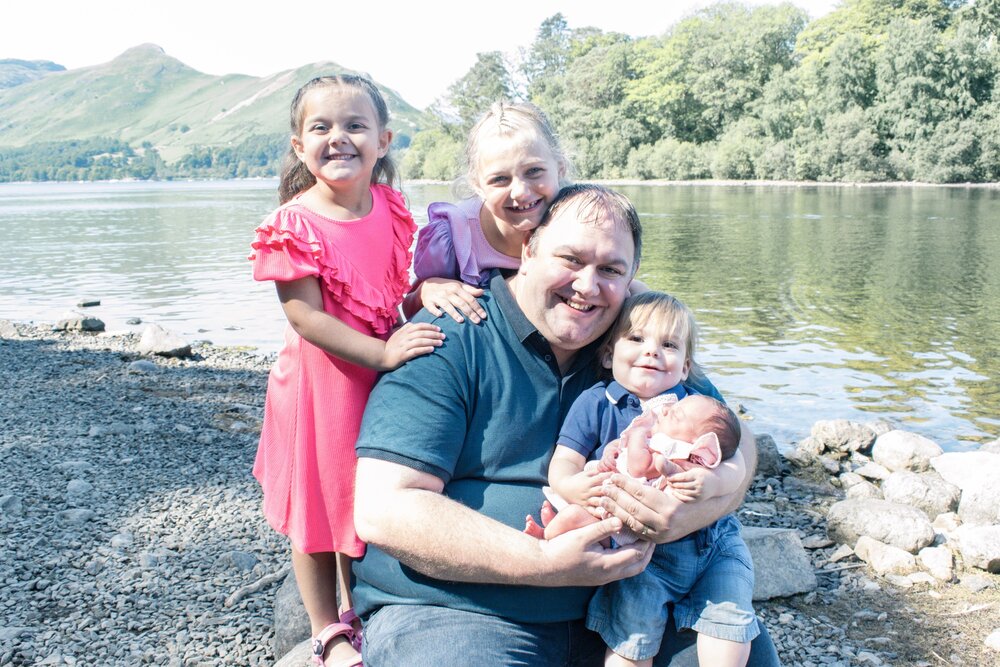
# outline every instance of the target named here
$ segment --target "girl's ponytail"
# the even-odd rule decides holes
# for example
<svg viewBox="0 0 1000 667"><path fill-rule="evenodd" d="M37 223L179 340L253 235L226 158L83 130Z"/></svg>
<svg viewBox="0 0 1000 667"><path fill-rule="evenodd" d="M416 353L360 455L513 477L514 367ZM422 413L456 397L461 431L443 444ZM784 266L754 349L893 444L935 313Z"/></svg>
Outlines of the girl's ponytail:
<svg viewBox="0 0 1000 667"><path fill-rule="evenodd" d="M290 147L283 160L280 182L278 187L279 203L283 204L290 200L316 183L316 179L303 162L299 159L294 150Z"/></svg>

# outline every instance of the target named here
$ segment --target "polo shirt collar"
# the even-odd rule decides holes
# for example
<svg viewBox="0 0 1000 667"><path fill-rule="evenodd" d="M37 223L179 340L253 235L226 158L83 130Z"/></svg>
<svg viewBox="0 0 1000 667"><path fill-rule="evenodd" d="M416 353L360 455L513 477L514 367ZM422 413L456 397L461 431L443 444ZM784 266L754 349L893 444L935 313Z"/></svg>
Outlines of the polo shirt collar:
<svg viewBox="0 0 1000 667"><path fill-rule="evenodd" d="M523 344L529 344L542 353L551 352L551 346L532 323L527 318L516 301L502 272L495 268L490 275L489 288L494 300L517 338ZM601 338L593 342L577 351L569 371L570 374L587 367L592 363L601 342ZM553 367L557 367L553 361Z"/></svg>
<svg viewBox="0 0 1000 667"><path fill-rule="evenodd" d="M540 335L534 325L528 320L515 300L503 274L498 269L494 269L490 275L489 286L495 300L521 344L534 334Z"/></svg>
<svg viewBox="0 0 1000 667"><path fill-rule="evenodd" d="M613 380L607 385L605 394L609 401L616 405L629 396L630 392L616 381Z"/></svg>

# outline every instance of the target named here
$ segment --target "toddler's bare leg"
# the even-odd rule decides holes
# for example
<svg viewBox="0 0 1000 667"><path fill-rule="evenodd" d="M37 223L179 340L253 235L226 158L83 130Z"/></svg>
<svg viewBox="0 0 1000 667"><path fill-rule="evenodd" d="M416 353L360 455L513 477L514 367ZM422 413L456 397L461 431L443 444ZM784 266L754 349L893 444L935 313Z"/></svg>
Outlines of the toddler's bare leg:
<svg viewBox="0 0 1000 667"><path fill-rule="evenodd" d="M605 667L652 667L652 659L637 661L633 661L623 657L615 653L610 649L607 649L604 663Z"/></svg>
<svg viewBox="0 0 1000 667"><path fill-rule="evenodd" d="M750 642L741 643L713 637L699 633L697 639L697 652L700 665L711 665L721 667L745 667L750 653Z"/></svg>

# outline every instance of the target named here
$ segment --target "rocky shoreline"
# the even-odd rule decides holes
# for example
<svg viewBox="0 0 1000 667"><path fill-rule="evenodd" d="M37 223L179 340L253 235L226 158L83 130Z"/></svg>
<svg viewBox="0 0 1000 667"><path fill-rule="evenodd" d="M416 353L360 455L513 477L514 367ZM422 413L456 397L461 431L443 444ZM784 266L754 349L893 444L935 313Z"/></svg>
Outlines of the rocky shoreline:
<svg viewBox="0 0 1000 667"><path fill-rule="evenodd" d="M270 359L242 350L192 343L181 357L140 353L140 336L54 330L51 325L0 323L0 362L4 386L0 408L0 665L273 665L292 638L276 637L275 599L287 571L286 543L259 516L260 491L250 472L256 446ZM1000 577L957 557L948 580L878 571L856 555L870 553L836 543L850 539L828 525L831 506L851 500L843 478L865 464L862 453L818 449L808 438L781 457L765 435L767 425L752 423L762 445L761 471L738 516L747 527L789 529L804 556L815 582L797 593L756 603L786 665L994 665L1000 657L988 638L1000 625ZM935 525L931 546L945 539L950 527Z"/></svg>

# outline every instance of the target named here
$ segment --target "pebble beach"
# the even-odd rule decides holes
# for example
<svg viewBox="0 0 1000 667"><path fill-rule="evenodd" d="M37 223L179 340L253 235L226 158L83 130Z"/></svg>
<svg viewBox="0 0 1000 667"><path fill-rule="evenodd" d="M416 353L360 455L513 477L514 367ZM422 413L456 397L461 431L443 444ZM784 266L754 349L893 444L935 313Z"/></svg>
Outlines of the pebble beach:
<svg viewBox="0 0 1000 667"><path fill-rule="evenodd" d="M287 544L260 517L260 489L250 473L258 437L270 359L247 350L194 343L189 358L139 355L137 334L54 332L51 324L0 322L0 665L274 665L273 601L288 566ZM745 525L796 529L807 549L819 583L812 592L757 603L785 665L984 665L1000 659L982 640L1000 618L1000 577L983 572L961 573L951 585L901 587L876 576L856 559L836 557L836 545L826 539L825 508L836 499L827 487L805 478L759 475L739 516ZM750 423L759 437L767 425Z"/></svg>

